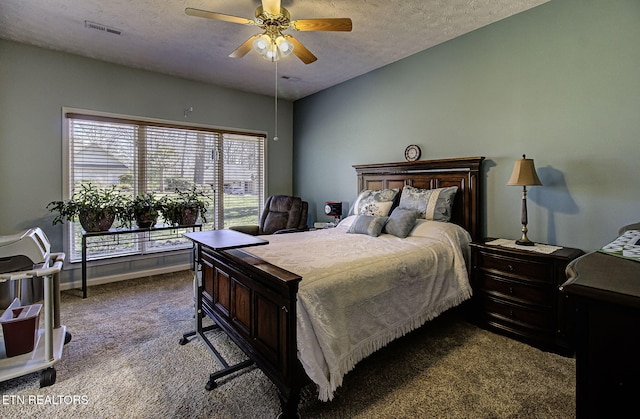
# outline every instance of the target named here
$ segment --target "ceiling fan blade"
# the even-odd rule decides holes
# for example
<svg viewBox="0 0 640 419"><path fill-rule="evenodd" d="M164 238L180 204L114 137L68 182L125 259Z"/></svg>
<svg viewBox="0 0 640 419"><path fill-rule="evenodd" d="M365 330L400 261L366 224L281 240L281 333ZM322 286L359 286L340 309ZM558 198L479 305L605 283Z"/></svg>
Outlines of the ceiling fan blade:
<svg viewBox="0 0 640 419"><path fill-rule="evenodd" d="M281 5L281 1L279 0L262 0L262 6L264 11L272 15L279 15L280 13Z"/></svg>
<svg viewBox="0 0 640 419"><path fill-rule="evenodd" d="M262 35L260 34L256 34L251 37L241 45L229 55L229 57L236 58L241 58L253 49L253 45L252 44L254 40L260 36Z"/></svg>
<svg viewBox="0 0 640 419"><path fill-rule="evenodd" d="M294 47L292 52L303 62L306 64L310 64L317 60L317 57L313 54L301 43L297 39L290 35L286 35L285 38L292 43Z"/></svg>
<svg viewBox="0 0 640 419"><path fill-rule="evenodd" d="M185 13L190 16L194 16L223 21L240 24L249 25L256 25L256 22L254 20L230 15L213 12L192 8L186 8Z"/></svg>
<svg viewBox="0 0 640 419"><path fill-rule="evenodd" d="M343 31L350 32L352 29L352 22L350 18L321 18L317 19L303 19L291 21L291 28L300 31Z"/></svg>

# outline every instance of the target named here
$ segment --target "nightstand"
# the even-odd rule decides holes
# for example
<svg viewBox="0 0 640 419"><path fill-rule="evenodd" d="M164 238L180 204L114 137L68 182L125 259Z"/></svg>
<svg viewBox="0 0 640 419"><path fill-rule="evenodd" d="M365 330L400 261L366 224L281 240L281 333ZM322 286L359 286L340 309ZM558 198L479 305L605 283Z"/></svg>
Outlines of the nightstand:
<svg viewBox="0 0 640 419"><path fill-rule="evenodd" d="M488 238L471 244L471 284L474 291L470 306L470 320L482 327L516 338L539 348L569 355L574 351L570 346L566 328L567 309L558 288L567 280L565 269L570 262L584 253L578 249L563 247L549 254L541 253L518 246L517 248L486 244L496 239Z"/></svg>

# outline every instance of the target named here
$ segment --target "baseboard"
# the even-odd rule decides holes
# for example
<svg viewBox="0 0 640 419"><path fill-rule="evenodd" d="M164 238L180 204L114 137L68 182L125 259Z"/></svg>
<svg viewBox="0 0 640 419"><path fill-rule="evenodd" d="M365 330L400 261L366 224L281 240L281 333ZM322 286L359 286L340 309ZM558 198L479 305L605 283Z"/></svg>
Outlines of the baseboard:
<svg viewBox="0 0 640 419"><path fill-rule="evenodd" d="M159 268L136 271L119 274L87 279L87 287L97 285L115 282L137 278L148 276L157 275L193 269L191 263L185 263L187 264L173 265ZM81 284L76 284L73 282L65 282L60 284L60 289L65 290L77 288L81 288Z"/></svg>

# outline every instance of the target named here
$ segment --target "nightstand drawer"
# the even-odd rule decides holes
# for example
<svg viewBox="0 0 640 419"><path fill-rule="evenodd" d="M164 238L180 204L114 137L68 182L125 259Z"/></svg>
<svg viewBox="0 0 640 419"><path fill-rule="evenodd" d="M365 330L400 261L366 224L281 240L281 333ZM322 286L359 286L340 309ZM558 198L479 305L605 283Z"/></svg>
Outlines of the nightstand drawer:
<svg viewBox="0 0 640 419"><path fill-rule="evenodd" d="M482 296L480 300L481 310L490 316L498 317L503 321L511 322L525 327L543 330L554 330L554 323L555 319L551 310L538 310L531 308L521 306L487 296Z"/></svg>
<svg viewBox="0 0 640 419"><path fill-rule="evenodd" d="M487 252L478 252L478 258L477 262L478 266L485 270L494 270L502 272L508 275L515 275L548 282L553 275L552 266L548 263L540 263L532 260L518 259L495 254L486 253Z"/></svg>
<svg viewBox="0 0 640 419"><path fill-rule="evenodd" d="M488 294L498 296L506 299L517 300L526 304L550 308L555 294L555 289L548 287L532 286L522 281L513 281L503 277L482 272L478 274L476 285L478 289L483 291Z"/></svg>

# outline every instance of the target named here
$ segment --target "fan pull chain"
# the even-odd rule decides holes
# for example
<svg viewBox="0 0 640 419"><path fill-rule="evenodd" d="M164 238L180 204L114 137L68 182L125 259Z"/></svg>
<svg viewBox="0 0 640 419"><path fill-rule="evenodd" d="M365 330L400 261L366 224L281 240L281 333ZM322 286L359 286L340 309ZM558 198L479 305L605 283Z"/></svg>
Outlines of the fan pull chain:
<svg viewBox="0 0 640 419"><path fill-rule="evenodd" d="M274 94L275 100L274 108L275 110L275 123L274 136L273 140L278 142L278 86L278 72L277 70L278 66L278 62L276 59L275 64L275 96Z"/></svg>

